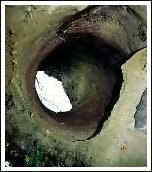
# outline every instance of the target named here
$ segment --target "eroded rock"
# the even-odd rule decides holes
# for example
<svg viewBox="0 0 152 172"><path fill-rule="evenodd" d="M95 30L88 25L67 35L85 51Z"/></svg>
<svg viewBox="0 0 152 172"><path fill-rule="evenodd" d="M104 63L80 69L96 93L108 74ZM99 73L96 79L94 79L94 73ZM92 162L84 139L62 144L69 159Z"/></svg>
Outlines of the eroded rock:
<svg viewBox="0 0 152 172"><path fill-rule="evenodd" d="M14 102L13 107L14 109L7 112L7 141L9 143L8 158L11 149L15 149L11 155L12 162L16 154L22 155L22 164L26 166L33 165L34 158L40 151L43 155L41 161L45 161L44 166L51 166L55 165L66 166L137 166L146 166L146 136L141 132L134 129L135 120L134 115L136 111L136 106L140 103L141 96L146 87L146 50L143 50L132 56L135 51L146 46L146 42L144 38L145 30L146 25L143 25L142 19L136 18L133 13L128 12L126 7L122 8L119 7L122 19L126 14L128 19L122 25L118 22L119 16L112 17L112 13L118 12L111 8L109 21L104 14L102 19L90 18L90 25L98 23L99 30L102 38L105 38L109 42L122 50L118 57L115 53L114 59L111 65L116 64L120 67L119 61L120 57L126 60L130 58L122 67L124 83L120 93L120 98L112 111L109 119L105 124L100 134L93 139L85 142L71 142L78 136L83 138L92 132L92 128L85 135L82 127L81 132L77 131L74 134L71 129L67 130L63 127L59 128L55 121L48 123L48 118L42 118L45 113L38 106L34 106L36 100L28 92L26 83L27 79L25 75L31 76L31 72L27 70L30 65L40 52L40 46L42 50L45 48L44 44L49 45L52 49L58 43L62 43L67 40L61 35L56 36L56 30L62 23L66 16L75 14L77 12L70 7L66 7L59 10L57 8L48 14L48 6L45 11L38 7L31 10L21 6L11 8L7 7L6 12L7 16L6 21L8 29L13 33L13 45L12 49L15 53L8 53L6 57L6 73L12 73L7 76L6 80L9 86L7 91L12 93ZM79 23L81 26L83 20L76 20L74 23L74 29L70 26L67 32L69 34L77 30L75 26ZM101 6L92 11L94 15L101 12ZM16 156L15 163L10 163L16 166L21 161L18 161L20 156ZM13 69L7 64L12 60ZM49 162L45 157L56 160ZM106 13L110 7L103 7ZM142 31L137 32L140 25ZM37 164L43 164L38 159ZM128 29L126 33L125 29L126 25ZM128 27L132 25L131 31ZM30 158L32 163L28 163ZM96 30L91 29L92 32Z"/></svg>

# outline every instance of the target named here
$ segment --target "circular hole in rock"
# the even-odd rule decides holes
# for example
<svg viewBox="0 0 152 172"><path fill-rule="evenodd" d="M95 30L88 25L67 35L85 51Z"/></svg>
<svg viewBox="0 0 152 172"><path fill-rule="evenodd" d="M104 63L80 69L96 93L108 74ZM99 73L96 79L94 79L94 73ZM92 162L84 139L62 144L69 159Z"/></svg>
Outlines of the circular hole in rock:
<svg viewBox="0 0 152 172"><path fill-rule="evenodd" d="M75 128L84 127L88 127L93 128L91 137L99 133L102 127L104 122L108 117L112 109L118 98L122 82L122 75L120 67L115 57L120 57L119 51L106 44L103 40L98 40L95 36L82 35L78 37L71 37L57 47L49 54L41 60L38 66L35 77L35 88L40 104L44 111L48 113L48 115L60 123L62 122L67 127L69 126Z"/></svg>

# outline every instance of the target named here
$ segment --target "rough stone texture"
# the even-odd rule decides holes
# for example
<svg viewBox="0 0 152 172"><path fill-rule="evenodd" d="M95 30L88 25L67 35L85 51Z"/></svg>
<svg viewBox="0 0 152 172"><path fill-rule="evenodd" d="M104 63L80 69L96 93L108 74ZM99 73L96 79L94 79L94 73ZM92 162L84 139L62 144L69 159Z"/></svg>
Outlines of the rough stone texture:
<svg viewBox="0 0 152 172"><path fill-rule="evenodd" d="M139 5L135 6L137 5L132 5L128 6L136 13L136 15L142 19L145 24L147 21L147 7L146 6L142 6L141 4L141 6Z"/></svg>
<svg viewBox="0 0 152 172"><path fill-rule="evenodd" d="M136 111L136 106L140 103L141 96L146 87L146 49L139 52L132 57L122 67L124 81L119 100L115 106L109 119L105 124L101 134L91 140L83 142L71 142L71 133L65 132L58 129L54 123L50 126L45 120L41 118L42 111L37 112L33 106L34 102L33 97L27 96L28 94L26 89L25 70L32 60L33 54L37 47L38 46L48 39L48 32L49 34L49 39L54 39L55 31L58 26L66 16L76 13L79 8L73 7L46 7L42 6L38 7L18 6L7 7L6 12L6 18L7 34L9 41L7 41L6 52L6 95L8 95L6 105L7 109L6 116L6 150L10 157L6 156L7 160L12 160L10 165L19 166L25 165L30 166L87 166L146 166L146 135L138 130L134 129L135 120L134 115ZM118 27L111 28L116 29L113 34L118 31ZM39 157L39 159L34 159L34 157ZM47 163L42 164L42 161Z"/></svg>
<svg viewBox="0 0 152 172"><path fill-rule="evenodd" d="M74 15L67 23L62 25L61 27L60 34L66 37L69 35L77 35L88 32L88 33L92 33L102 39L108 43L114 45L112 46L116 48L119 50L122 57L112 57L115 58L121 58L116 60L122 60L123 58L130 57L133 53L142 48L146 47L146 27L145 20L141 18L143 10L142 10L140 16L139 14L139 10L138 13L128 6L111 6L113 7L106 5L103 6L97 6L93 8L90 8L79 15Z"/></svg>
<svg viewBox="0 0 152 172"><path fill-rule="evenodd" d="M137 109L135 115L135 128L142 130L146 133L147 129L147 89L145 90L144 91L141 98L140 102L136 108Z"/></svg>
<svg viewBox="0 0 152 172"><path fill-rule="evenodd" d="M146 136L141 132L134 129L134 122L135 124L134 115L136 111L136 107L141 99L142 94L146 87L146 70L145 66L146 62L146 49L145 49L138 52L129 60L122 66L124 80L122 88L120 93L120 97L114 108L108 121L105 125L105 128L101 131L101 135L96 137L92 142L92 149L94 147L93 151L96 156L96 165L111 166L142 166L146 165Z"/></svg>

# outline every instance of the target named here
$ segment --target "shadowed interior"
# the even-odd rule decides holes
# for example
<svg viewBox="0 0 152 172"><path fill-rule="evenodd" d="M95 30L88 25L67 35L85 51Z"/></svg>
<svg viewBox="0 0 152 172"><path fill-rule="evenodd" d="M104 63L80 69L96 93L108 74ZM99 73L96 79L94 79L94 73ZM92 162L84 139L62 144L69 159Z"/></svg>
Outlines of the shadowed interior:
<svg viewBox="0 0 152 172"><path fill-rule="evenodd" d="M122 75L120 67L120 61L117 61L118 57L122 55L119 51L105 43L104 41L99 39L92 35L86 34L87 35L82 35L74 36L72 35L61 44L54 49L54 50L47 54L47 56L40 61L38 66L37 71L44 71L48 76L52 76L56 78L61 81L68 96L72 104L72 109L68 112L62 112L56 113L46 108L39 100L41 107L50 117L54 119L58 122L63 124L67 127L69 126L74 128L78 128L79 126L90 127L97 126L95 134L99 133L103 125L104 121L108 118L113 107L115 103L119 97L119 92L121 87L122 79Z"/></svg>

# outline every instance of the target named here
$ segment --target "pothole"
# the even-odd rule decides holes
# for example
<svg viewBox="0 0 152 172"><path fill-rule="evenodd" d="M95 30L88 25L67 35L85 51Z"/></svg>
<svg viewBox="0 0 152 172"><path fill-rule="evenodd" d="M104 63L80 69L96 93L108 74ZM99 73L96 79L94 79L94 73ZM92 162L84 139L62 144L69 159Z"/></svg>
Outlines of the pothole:
<svg viewBox="0 0 152 172"><path fill-rule="evenodd" d="M6 31L8 26L13 29L13 33L16 35L13 39L13 47L14 53L7 50L11 47L7 45L10 41L6 39L6 73L6 91L6 160L11 163L8 165L19 166L110 166L120 166L125 165L138 166L145 166L146 162L146 140L143 134L134 130L130 130L134 121L133 114L141 93L145 87L146 81L146 74L141 69L146 60L146 53L133 58L133 62L130 62L122 67L125 82L124 82L119 101L118 101L122 80L122 75L119 62L116 60L130 58L138 50L146 46L146 40L143 44L144 38L140 26L146 29L146 6L134 6L139 13L128 11L129 6L110 6L92 6L92 11L81 12L81 17L78 13L78 20L75 18L67 23L70 27L61 28L62 32L56 35L56 27L61 23L63 17L73 14L71 6L65 6L62 11L58 5L52 15L48 15L48 7L50 11L54 7L44 6L44 11L41 11L41 7L37 6L34 12L34 16L25 23L22 19L25 15L25 10L28 6L16 7L6 7ZM94 120L93 116L86 121L81 119L84 113L80 116L71 116L72 112L76 106L79 99L73 98L76 94L67 95L72 92L63 84L63 80L56 76L55 72L51 72L49 75L39 68L42 61L48 57L55 59L57 52L62 49L72 42L74 46L69 46L73 51L78 44L81 39L83 47L88 47L88 52L94 50L93 57L99 59L98 65L90 64L86 64L87 60L82 62L90 69L94 66L96 72L90 72L87 76L91 75L93 79L97 72L103 69L107 76L113 73L115 82L112 86L112 98L108 99L107 106L103 108L104 112L99 114L100 119ZM35 77L39 71L43 71L46 75L55 79L55 81L62 83L62 87L72 106L71 110L67 108L65 113L59 105L57 112L44 107L43 103L36 92L35 85ZM85 143L77 142L72 144L71 140L84 140L87 138L92 140ZM44 152L48 152L48 155L43 153L34 143L36 139L40 149L44 144ZM113 48L114 46L129 54L119 55L120 51ZM112 20L105 19L105 15L112 16ZM145 21L143 27L141 24L144 16ZM87 31L97 36L95 37L90 34L86 35ZM95 106L90 103L87 107L91 108ZM77 157L77 149L81 154ZM60 63L62 55L57 62ZM12 66L14 63L14 69L12 73ZM95 137L99 132L101 136ZM70 86L73 91L75 87ZM81 31L82 34L75 34ZM108 41L107 45L104 41ZM11 63L13 59L16 61ZM109 116L109 120L105 121ZM108 86L105 90L108 91ZM15 104L12 104L12 99ZM145 9L144 13L142 8ZM26 90L27 85L28 91Z"/></svg>
<svg viewBox="0 0 152 172"><path fill-rule="evenodd" d="M71 128L78 131L81 130L81 134L89 131L90 134L87 134L87 138L91 138L98 134L101 130L105 120L107 120L110 115L111 111L119 96L119 92L121 87L122 81L122 75L121 71L120 66L114 58L116 56L120 56L119 51L110 46L103 41L98 39L94 35L83 34L76 38L70 37L65 41L64 41L55 48L45 55L43 55L41 59L38 63L34 73L34 83L32 80L32 85L35 89L36 95L34 96L36 101L40 104L41 109L50 117L48 118L55 120L59 124L58 128L62 124L66 129Z"/></svg>

